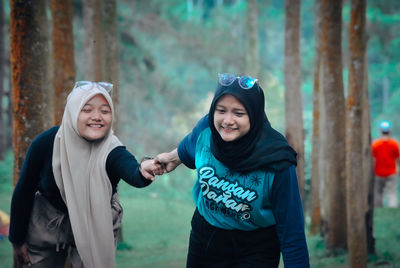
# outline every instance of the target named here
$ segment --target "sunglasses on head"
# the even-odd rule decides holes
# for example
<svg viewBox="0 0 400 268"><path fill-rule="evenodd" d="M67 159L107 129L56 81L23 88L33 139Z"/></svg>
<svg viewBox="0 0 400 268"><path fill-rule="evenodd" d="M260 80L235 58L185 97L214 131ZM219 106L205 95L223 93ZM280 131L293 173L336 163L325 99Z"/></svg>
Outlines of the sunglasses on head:
<svg viewBox="0 0 400 268"><path fill-rule="evenodd" d="M247 90L252 89L258 80L249 76L237 76L233 74L229 73L225 73L221 74L218 74L218 78L219 84L221 84L223 86L230 86L237 78L238 80L239 86L243 89Z"/></svg>
<svg viewBox="0 0 400 268"><path fill-rule="evenodd" d="M113 84L106 82L101 82L83 81L77 81L75 84L74 89L79 88L85 91L88 91L94 88L95 87L105 90L109 95L111 95L113 87Z"/></svg>

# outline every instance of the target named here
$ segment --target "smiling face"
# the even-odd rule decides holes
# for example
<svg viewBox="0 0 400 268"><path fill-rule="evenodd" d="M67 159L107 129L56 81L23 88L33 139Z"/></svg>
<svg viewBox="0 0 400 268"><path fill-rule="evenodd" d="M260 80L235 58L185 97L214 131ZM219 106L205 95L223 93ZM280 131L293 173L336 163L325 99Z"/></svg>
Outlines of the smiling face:
<svg viewBox="0 0 400 268"><path fill-rule="evenodd" d="M112 121L112 111L107 101L103 95L99 94L93 97L84 105L79 114L78 119L78 131L81 136L87 140L92 141L104 138L110 129Z"/></svg>
<svg viewBox="0 0 400 268"><path fill-rule="evenodd" d="M223 140L227 142L236 140L242 137L248 133L250 129L250 120L247 112L245 108L234 96L230 95L223 95L218 101L215 107L214 116L214 125Z"/></svg>

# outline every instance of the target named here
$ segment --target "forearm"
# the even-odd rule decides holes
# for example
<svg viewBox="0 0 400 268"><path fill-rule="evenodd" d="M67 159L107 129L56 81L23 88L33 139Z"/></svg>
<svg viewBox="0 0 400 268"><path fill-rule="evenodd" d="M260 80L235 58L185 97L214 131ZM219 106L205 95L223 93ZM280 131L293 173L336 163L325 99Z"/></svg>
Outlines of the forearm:
<svg viewBox="0 0 400 268"><path fill-rule="evenodd" d="M177 148L176 148L169 153L170 157L170 162L172 162L177 166L181 164L182 163L179 157Z"/></svg>

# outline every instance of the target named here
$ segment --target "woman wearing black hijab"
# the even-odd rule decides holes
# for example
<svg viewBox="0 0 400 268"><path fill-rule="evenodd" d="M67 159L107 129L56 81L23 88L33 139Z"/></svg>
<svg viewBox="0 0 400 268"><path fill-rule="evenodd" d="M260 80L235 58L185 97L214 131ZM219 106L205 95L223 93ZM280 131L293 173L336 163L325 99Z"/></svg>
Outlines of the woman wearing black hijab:
<svg viewBox="0 0 400 268"><path fill-rule="evenodd" d="M166 172L170 172L182 162L189 168L196 168L198 176L193 189L194 200L196 204L196 209L192 219L192 228L190 237L187 267L278 267L281 252L285 267L309 267L309 259L304 230L304 220L296 173L296 153L288 144L285 138L271 127L264 110L265 106L264 92L255 79L246 76L240 77L229 74L219 74L219 82L208 115L201 119L191 133L186 136L175 150L158 155L156 161L163 164Z"/></svg>

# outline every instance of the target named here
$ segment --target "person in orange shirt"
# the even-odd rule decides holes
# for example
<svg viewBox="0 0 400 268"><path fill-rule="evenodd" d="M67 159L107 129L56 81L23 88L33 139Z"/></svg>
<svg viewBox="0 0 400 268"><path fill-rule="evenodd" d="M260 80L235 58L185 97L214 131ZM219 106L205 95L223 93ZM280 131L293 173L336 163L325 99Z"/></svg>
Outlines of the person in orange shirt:
<svg viewBox="0 0 400 268"><path fill-rule="evenodd" d="M382 207L385 199L387 197L388 207L397 207L398 201L397 190L398 192L397 179L397 163L400 167L400 160L399 145L397 141L390 136L391 124L387 121L382 121L379 126L381 133L381 137L375 140L372 144L372 153L374 160L375 186L374 203L375 207Z"/></svg>

